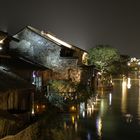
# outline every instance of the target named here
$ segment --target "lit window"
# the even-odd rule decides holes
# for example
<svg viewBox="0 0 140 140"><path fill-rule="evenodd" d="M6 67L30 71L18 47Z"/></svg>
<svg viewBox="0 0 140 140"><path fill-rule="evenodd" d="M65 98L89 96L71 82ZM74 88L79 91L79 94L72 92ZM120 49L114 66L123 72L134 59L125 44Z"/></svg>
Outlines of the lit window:
<svg viewBox="0 0 140 140"><path fill-rule="evenodd" d="M87 64L88 56L88 55L85 51L82 56L82 60L83 64Z"/></svg>
<svg viewBox="0 0 140 140"><path fill-rule="evenodd" d="M32 84L35 85L38 90L41 90L42 82L42 77L37 73L39 72L33 71L32 76Z"/></svg>

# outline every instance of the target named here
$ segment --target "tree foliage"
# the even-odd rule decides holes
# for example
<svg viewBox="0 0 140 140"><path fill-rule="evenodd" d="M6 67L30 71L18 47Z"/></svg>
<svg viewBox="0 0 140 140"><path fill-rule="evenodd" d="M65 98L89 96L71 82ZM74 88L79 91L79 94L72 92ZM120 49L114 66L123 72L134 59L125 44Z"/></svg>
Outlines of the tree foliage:
<svg viewBox="0 0 140 140"><path fill-rule="evenodd" d="M89 52L89 63L92 64L93 64L102 71L107 71L116 60L117 62L120 58L120 55L117 49L114 48L108 45L98 45L95 47L90 49Z"/></svg>

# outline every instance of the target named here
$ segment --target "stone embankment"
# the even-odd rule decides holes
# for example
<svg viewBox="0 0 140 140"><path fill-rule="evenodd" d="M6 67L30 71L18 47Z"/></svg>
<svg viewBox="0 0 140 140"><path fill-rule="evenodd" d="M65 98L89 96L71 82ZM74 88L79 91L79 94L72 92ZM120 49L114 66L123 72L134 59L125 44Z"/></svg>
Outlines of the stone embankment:
<svg viewBox="0 0 140 140"><path fill-rule="evenodd" d="M35 140L36 138L35 139L38 126L38 123L37 122L29 126L23 130L18 133L14 135L10 135L5 137L1 139L0 140L33 140L34 139Z"/></svg>

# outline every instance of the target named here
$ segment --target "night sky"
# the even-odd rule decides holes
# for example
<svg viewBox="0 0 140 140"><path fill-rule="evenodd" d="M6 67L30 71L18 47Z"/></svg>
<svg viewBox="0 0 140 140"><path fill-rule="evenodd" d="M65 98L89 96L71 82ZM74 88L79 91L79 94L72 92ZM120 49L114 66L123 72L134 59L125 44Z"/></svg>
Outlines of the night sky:
<svg viewBox="0 0 140 140"><path fill-rule="evenodd" d="M122 54L126 54L140 58L140 0L0 0L0 11L1 15L0 24L0 28L5 31L7 31L13 35L26 25L30 25L41 30L48 31L54 34L59 38L71 44L75 45L80 48L88 50L89 48L94 47L98 44L108 44L118 49Z"/></svg>

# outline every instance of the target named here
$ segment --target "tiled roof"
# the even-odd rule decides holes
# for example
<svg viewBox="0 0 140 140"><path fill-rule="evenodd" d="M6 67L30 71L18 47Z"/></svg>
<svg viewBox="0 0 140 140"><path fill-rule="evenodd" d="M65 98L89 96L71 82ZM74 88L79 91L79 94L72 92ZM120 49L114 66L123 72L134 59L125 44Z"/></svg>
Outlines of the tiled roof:
<svg viewBox="0 0 140 140"><path fill-rule="evenodd" d="M75 46L63 41L59 39L54 35L52 33L41 31L31 26L26 26L26 27L19 31L18 33L25 29L28 29L43 37L44 38L49 40L55 43L56 44L62 46L60 45L67 47L71 49L75 49L73 50L78 49L84 52L88 52L87 51Z"/></svg>

